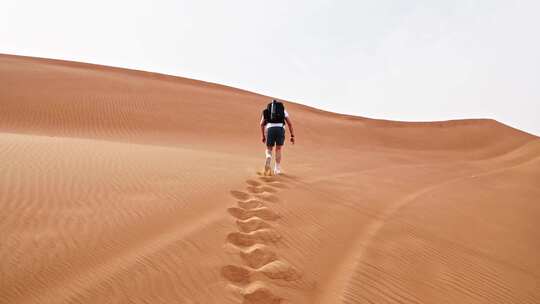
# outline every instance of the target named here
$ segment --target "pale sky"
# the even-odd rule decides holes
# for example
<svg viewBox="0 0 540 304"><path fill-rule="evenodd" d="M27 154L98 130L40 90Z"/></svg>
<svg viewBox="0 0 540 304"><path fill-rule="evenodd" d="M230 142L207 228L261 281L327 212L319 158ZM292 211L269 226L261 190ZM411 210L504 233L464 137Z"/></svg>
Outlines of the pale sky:
<svg viewBox="0 0 540 304"><path fill-rule="evenodd" d="M321 0L271 1L251 0L207 1L147 1L0 0L0 53L72 60L158 72L224 84L336 112L375 118L412 121L425 121L467 118L491 118L540 136L540 0L460 0L456 1L432 0L325 1Z"/></svg>

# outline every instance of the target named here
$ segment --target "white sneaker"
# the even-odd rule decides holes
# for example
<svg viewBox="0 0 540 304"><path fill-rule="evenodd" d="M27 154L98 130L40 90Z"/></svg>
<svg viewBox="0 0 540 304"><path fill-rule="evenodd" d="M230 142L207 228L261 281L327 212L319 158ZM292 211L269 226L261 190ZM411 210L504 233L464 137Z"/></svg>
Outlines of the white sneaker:
<svg viewBox="0 0 540 304"><path fill-rule="evenodd" d="M274 169L274 173L275 175L279 175L281 173L280 166L276 165Z"/></svg>

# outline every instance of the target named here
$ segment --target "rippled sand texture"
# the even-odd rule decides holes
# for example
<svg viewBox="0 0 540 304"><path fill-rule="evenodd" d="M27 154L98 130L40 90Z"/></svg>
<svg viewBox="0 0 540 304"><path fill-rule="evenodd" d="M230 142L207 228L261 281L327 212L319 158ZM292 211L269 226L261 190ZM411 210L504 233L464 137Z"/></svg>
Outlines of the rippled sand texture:
<svg viewBox="0 0 540 304"><path fill-rule="evenodd" d="M285 146L282 177L260 176L264 155L258 128L260 112L269 98L226 86L144 72L68 62L1 55L0 68L0 303L307 303L540 303L540 139L491 120L480 119L423 123L394 122L333 114L292 103L285 103L297 130L297 145Z"/></svg>

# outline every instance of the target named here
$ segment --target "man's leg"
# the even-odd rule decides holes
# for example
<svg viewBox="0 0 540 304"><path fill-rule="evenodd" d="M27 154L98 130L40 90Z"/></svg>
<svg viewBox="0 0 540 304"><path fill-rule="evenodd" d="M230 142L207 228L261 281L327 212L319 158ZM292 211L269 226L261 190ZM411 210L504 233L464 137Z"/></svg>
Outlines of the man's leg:
<svg viewBox="0 0 540 304"><path fill-rule="evenodd" d="M266 159L265 162L265 173L270 172L271 168L272 152L273 147L271 146L267 146L265 152Z"/></svg>
<svg viewBox="0 0 540 304"><path fill-rule="evenodd" d="M282 146L280 145L276 145L276 149L275 166L274 173L276 174L280 174L281 172L280 164L281 162L281 154Z"/></svg>

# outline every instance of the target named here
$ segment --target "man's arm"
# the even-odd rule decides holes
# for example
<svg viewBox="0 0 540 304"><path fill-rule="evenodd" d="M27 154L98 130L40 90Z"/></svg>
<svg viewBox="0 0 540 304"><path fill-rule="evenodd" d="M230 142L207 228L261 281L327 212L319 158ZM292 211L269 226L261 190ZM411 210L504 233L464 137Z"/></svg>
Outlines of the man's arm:
<svg viewBox="0 0 540 304"><path fill-rule="evenodd" d="M261 119L260 126L261 127L262 141L264 143L266 142L265 131L266 120L264 119L264 115Z"/></svg>
<svg viewBox="0 0 540 304"><path fill-rule="evenodd" d="M285 119L286 123L287 124L291 134L290 136L292 137L290 139L293 144L295 143L295 140L293 126L291 121L290 118L286 117Z"/></svg>

